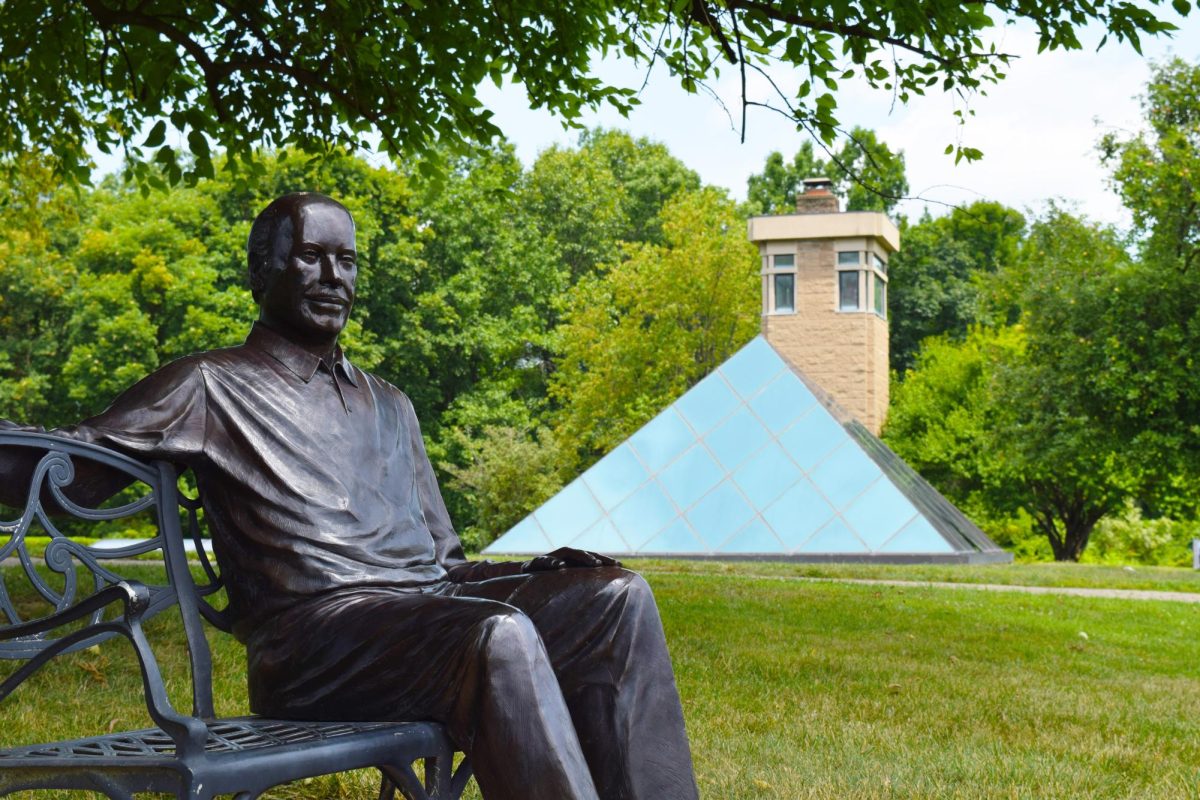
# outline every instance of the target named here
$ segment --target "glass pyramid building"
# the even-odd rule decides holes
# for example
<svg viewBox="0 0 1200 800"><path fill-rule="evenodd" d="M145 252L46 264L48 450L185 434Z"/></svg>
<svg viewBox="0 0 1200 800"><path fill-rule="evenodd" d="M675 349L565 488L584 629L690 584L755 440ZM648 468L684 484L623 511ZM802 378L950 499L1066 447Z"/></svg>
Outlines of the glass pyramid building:
<svg viewBox="0 0 1200 800"><path fill-rule="evenodd" d="M960 562L982 563L1012 559L867 429L846 415L759 336L534 512L486 548L484 554L539 554L566 545L613 555L727 558L763 558L808 561Z"/></svg>

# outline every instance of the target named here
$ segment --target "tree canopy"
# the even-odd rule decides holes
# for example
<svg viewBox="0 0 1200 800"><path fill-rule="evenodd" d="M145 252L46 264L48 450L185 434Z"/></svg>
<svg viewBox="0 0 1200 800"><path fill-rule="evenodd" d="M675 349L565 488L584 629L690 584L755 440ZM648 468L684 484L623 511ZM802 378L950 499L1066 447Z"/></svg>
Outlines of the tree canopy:
<svg viewBox="0 0 1200 800"><path fill-rule="evenodd" d="M837 96L840 83L854 79L891 92L902 102L933 88L970 94L1002 78L1009 57L988 40L999 25L1023 19L1036 27L1041 49L1078 49L1080 28L1096 23L1110 36L1138 47L1142 37L1173 30L1152 8L1125 0L1067 0L929 4L920 0L867 0L815 5L788 0L561 2L465 0L302 0L284 5L203 0L80 0L33 0L5 4L0 20L0 162L27 152L52 157L56 172L74 182L88 181L91 142L104 152L125 149L131 175L145 185L213 175L214 151L224 150L231 171L256 170L255 148L324 152L331 146L376 146L394 157L431 156L491 142L500 133L478 96L483 81L522 83L534 107L547 108L570 123L582 109L608 104L626 112L639 101L635 89L610 85L592 74L595 59L618 52L646 69L661 63L688 93L731 70L741 77L743 129L747 107L766 105L789 116L798 127L831 144L841 129ZM778 86L775 75L794 71L797 87L765 102L745 95L747 77L759 72ZM177 131L191 156L166 140L169 126ZM947 148L970 160L980 153L960 143ZM1187 0L1172 0L1177 11L1188 11ZM439 159L420 161L428 169Z"/></svg>

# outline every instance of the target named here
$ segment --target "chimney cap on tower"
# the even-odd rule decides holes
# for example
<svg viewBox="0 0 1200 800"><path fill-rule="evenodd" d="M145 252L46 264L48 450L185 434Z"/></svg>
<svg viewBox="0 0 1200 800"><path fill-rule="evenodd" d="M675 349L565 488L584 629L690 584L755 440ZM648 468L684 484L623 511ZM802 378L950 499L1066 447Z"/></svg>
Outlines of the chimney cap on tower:
<svg viewBox="0 0 1200 800"><path fill-rule="evenodd" d="M797 214L827 214L840 212L838 199L832 192L832 181L824 177L810 177L802 180L803 192L796 195L795 203Z"/></svg>
<svg viewBox="0 0 1200 800"><path fill-rule="evenodd" d="M806 178L802 180L803 190L804 194L831 194L833 183L831 179L819 176Z"/></svg>

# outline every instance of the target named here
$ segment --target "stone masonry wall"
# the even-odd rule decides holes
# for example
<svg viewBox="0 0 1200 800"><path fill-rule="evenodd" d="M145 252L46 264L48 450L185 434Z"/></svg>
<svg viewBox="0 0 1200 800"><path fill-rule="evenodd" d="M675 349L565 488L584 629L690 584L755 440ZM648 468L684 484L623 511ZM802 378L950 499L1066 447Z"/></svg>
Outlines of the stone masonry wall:
<svg viewBox="0 0 1200 800"><path fill-rule="evenodd" d="M796 243L796 314L765 314L762 327L766 339L789 360L826 391L846 410L873 432L879 433L888 403L887 323L871 312L849 313L837 311L837 275L833 240L809 240ZM864 308L868 298L863 296Z"/></svg>

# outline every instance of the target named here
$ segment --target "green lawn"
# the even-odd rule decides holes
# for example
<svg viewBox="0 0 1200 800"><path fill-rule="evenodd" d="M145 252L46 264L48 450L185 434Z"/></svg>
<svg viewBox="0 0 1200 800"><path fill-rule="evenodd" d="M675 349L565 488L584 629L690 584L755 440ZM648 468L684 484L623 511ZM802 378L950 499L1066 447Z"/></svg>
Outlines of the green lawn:
<svg viewBox="0 0 1200 800"><path fill-rule="evenodd" d="M739 561L733 562L691 561L676 559L630 559L625 564L631 568L650 574L736 575L749 577L889 580L1082 588L1103 588L1200 593L1200 571L1184 568L1148 566L1119 566L1067 563L1038 563L976 566L968 565L809 564L786 562Z"/></svg>
<svg viewBox="0 0 1200 800"><path fill-rule="evenodd" d="M1200 607L1181 603L1083 598L755 578L750 575L805 574L809 568L792 565L641 562L659 598L683 696L702 794L706 798L1200 798ZM131 661L119 645L63 660L0 706L0 743L10 744L144 724ZM243 660L236 642L214 636L222 714L244 711ZM278 798L374 797L376 782L365 773L285 788L271 795ZM1019 583L1055 582L1066 577L1086 586L1126 580L1091 567L1055 572L1024 567L984 568L977 579L1000 583L989 572L1003 569ZM886 575L850 570L856 576L945 580L937 569L885 568ZM170 659L179 660L183 653L169 621L157 620L153 626L169 643ZM1188 579L1175 575L1141 588L1163 588Z"/></svg>

